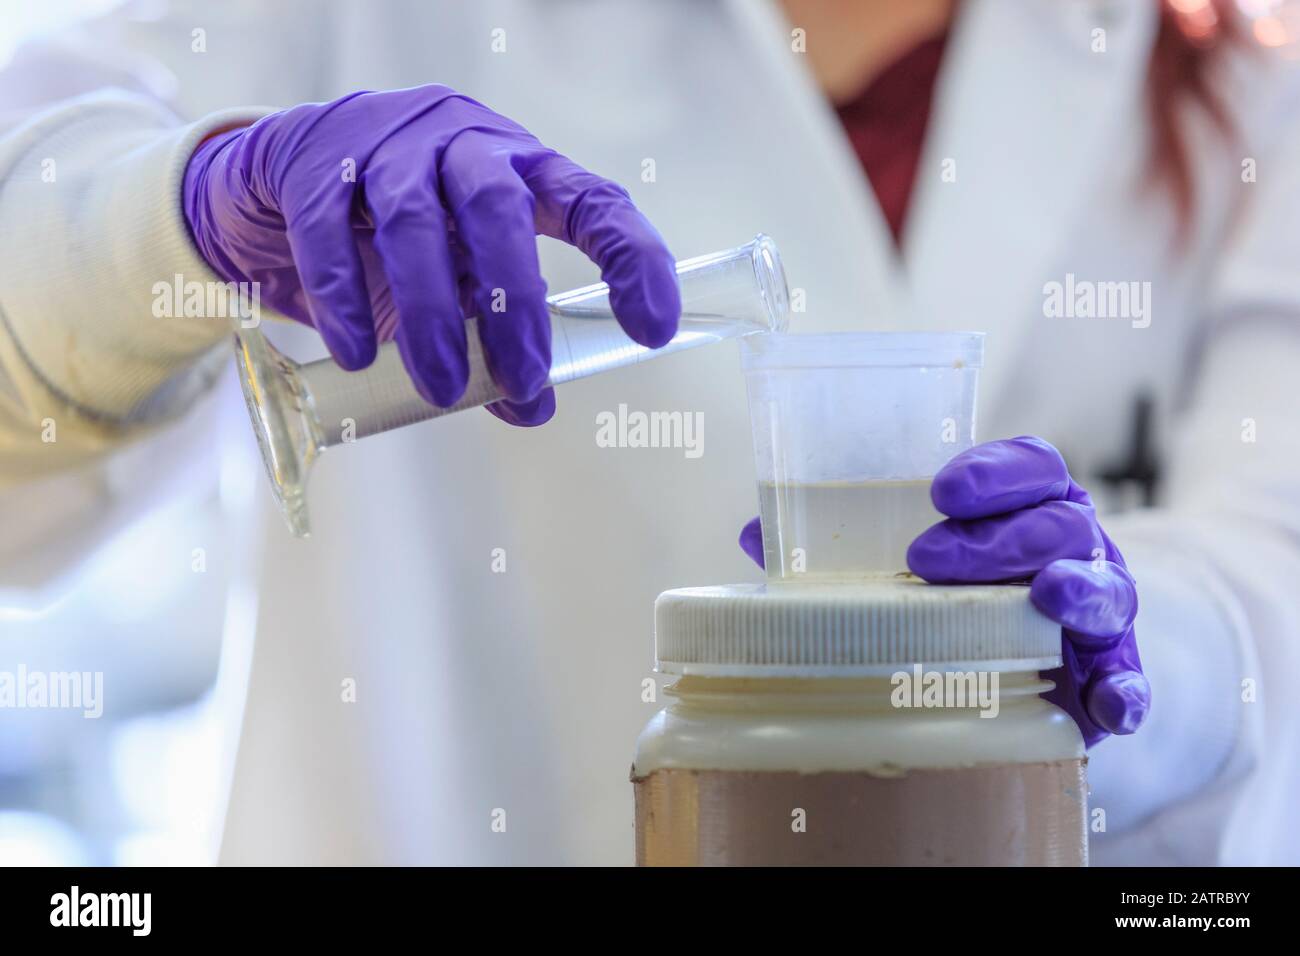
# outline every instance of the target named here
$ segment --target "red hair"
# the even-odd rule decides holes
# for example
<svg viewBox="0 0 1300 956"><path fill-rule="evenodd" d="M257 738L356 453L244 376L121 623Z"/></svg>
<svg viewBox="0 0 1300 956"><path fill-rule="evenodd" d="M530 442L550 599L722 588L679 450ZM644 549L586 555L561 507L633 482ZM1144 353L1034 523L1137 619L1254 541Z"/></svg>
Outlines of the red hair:
<svg viewBox="0 0 1300 956"><path fill-rule="evenodd" d="M1168 188L1182 229L1188 225L1195 201L1192 161L1178 115L1188 103L1204 112L1223 136L1230 137L1235 133L1231 117L1213 88L1212 70L1217 59L1243 38L1227 0L1157 0L1160 6L1158 29L1148 68L1147 91L1153 134L1152 166L1155 174Z"/></svg>

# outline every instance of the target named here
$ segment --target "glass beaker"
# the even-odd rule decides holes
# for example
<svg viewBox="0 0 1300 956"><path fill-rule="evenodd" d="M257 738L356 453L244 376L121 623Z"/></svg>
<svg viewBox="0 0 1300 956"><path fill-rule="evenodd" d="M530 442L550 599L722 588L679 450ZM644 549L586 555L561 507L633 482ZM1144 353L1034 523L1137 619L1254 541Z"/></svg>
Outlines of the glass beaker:
<svg viewBox="0 0 1300 956"><path fill-rule="evenodd" d="M315 460L328 447L496 401L502 397L489 372L476 329L476 319L470 317L468 335L469 382L462 398L447 409L425 402L409 378L394 343L383 344L370 367L354 372L343 371L330 358L299 365L276 350L256 326L236 331L236 357L244 397L275 497L292 532L303 537L310 532L305 486ZM608 285L601 283L550 296L546 300L552 323L552 364L548 384L557 385L678 351L759 332L784 331L788 322L789 296L781 260L773 240L761 234L743 246L678 262L675 267L683 306L677 333L668 343L654 351L630 340L619 325L611 306Z"/></svg>

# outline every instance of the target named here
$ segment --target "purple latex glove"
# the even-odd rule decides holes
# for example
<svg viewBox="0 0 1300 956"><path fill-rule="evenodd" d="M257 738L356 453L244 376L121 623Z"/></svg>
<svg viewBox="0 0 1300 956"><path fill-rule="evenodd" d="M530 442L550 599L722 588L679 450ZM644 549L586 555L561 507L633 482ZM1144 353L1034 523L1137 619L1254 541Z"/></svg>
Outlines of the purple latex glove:
<svg viewBox="0 0 1300 956"><path fill-rule="evenodd" d="M1063 626L1063 666L1044 675L1058 684L1046 697L1072 715L1089 747L1110 734L1131 734L1141 725L1150 706L1150 688L1141 668L1133 626L1138 604L1135 584L1118 549L1100 527L1090 496L1073 481L1059 452L1047 442L1032 436L981 444L954 457L934 478L931 495L936 508L950 518L921 533L908 549L907 562L913 572L932 583L973 583L1032 579L1030 598L1040 612Z"/></svg>
<svg viewBox="0 0 1300 956"><path fill-rule="evenodd" d="M259 281L262 302L317 330L339 366L354 371L372 363L379 341L395 338L405 366L421 395L435 405L450 406L463 394L468 377L465 317L476 314L489 368L507 400L488 407L513 425L541 424L554 414L554 391L545 387L551 360L550 328L535 239L539 233L576 245L599 266L621 326L634 341L651 348L663 345L675 334L681 304L672 254L623 188L584 169L541 143L516 123L442 85L393 91L356 93L330 103L301 105L204 141L189 160L184 183L184 210L195 241L209 265L227 281Z"/></svg>
<svg viewBox="0 0 1300 956"><path fill-rule="evenodd" d="M1100 527L1089 495L1072 480L1060 454L1049 444L1032 436L982 444L954 457L934 478L931 497L937 509L950 517L920 534L907 551L910 570L931 583L951 584L1031 580L1030 597L1036 608L1063 627L1062 667L1044 674L1057 685L1046 697L1073 716L1089 747L1111 734L1130 734L1140 726L1150 706L1150 687L1142 671L1132 624L1137 612L1136 587L1118 550ZM741 531L740 546L762 567L763 559L761 526L755 518Z"/></svg>

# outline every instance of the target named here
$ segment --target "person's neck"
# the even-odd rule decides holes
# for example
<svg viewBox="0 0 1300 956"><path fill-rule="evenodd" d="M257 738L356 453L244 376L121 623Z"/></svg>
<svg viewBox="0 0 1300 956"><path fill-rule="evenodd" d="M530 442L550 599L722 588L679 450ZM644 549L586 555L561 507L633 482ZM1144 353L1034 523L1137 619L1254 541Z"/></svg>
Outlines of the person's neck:
<svg viewBox="0 0 1300 956"><path fill-rule="evenodd" d="M952 20L957 0L780 0L792 28L802 28L806 34L806 53L812 73L831 102L840 105L852 99L868 86L880 72L916 45L943 32Z"/></svg>

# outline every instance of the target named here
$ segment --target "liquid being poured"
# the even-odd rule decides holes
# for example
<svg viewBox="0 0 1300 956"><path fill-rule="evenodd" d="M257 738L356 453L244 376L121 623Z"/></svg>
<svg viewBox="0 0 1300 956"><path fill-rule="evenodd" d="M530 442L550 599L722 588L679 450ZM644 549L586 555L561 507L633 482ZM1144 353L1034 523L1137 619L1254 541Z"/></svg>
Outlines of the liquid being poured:
<svg viewBox="0 0 1300 956"><path fill-rule="evenodd" d="M759 483L759 492L764 532L765 563L769 577L792 579L857 577L874 574L893 574L907 571L906 552L914 537L942 518L930 502L930 479L794 484Z"/></svg>

